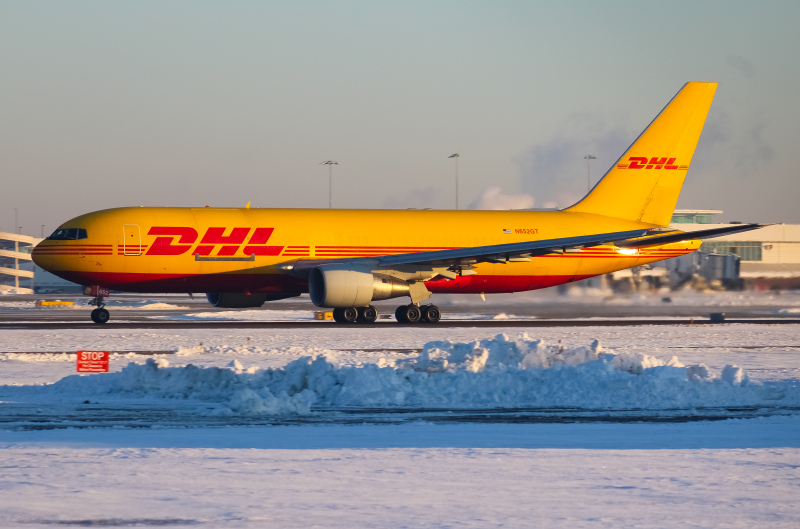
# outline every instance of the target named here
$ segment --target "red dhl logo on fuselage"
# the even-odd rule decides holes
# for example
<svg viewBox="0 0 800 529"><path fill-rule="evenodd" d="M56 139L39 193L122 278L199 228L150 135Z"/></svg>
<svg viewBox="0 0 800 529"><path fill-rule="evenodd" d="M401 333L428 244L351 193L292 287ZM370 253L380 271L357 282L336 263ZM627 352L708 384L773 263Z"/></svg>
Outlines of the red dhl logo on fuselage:
<svg viewBox="0 0 800 529"><path fill-rule="evenodd" d="M215 248L220 247L215 256L235 256L241 248L244 255L269 256L276 256L280 254L284 246L270 246L266 245L275 228L262 228L236 227L231 229L229 234L225 235L227 228L221 227L212 227L208 228L199 243L195 246L199 235L196 229L189 227L165 227L157 226L149 228L148 235L157 237L147 251L145 255L166 255L173 256L185 254L191 249L191 255L210 256ZM244 245L245 241L252 230L252 234Z"/></svg>
<svg viewBox="0 0 800 529"><path fill-rule="evenodd" d="M679 170L687 170L689 166L687 165L675 165L676 158L660 157L628 157L628 163L621 163L617 165L617 169L656 169Z"/></svg>

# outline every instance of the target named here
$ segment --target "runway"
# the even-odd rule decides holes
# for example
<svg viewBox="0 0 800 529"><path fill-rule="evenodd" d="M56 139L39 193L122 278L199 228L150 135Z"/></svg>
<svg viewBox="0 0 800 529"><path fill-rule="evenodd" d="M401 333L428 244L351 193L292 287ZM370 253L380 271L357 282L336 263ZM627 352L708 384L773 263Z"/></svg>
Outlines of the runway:
<svg viewBox="0 0 800 529"><path fill-rule="evenodd" d="M102 326L82 318L70 321L0 321L0 330L44 330L83 329L88 332L117 329L260 329L287 329L304 330L346 328L357 328L361 331L372 329L376 331L401 325L393 321L370 324L340 324L330 321L187 321L155 320L145 318L116 321L112 320ZM707 319L692 320L688 319L571 319L557 320L553 319L541 320L442 320L434 325L421 323L415 324L402 324L403 328L413 329L418 328L494 328L498 329L517 328L572 327L669 326L749 324L760 325L800 325L800 318L779 318L727 319L722 323L713 323Z"/></svg>
<svg viewBox="0 0 800 529"><path fill-rule="evenodd" d="M510 296L494 302L477 302L470 298L443 298L438 304L442 311L442 320L436 324L404 324L401 328L489 328L594 327L711 325L712 314L724 314L725 324L764 324L775 325L800 324L800 313L791 308L795 297L787 294L768 301L756 296L744 303L732 292L707 297L718 301L712 305L704 298L655 296L645 302L629 303L616 300L572 300L567 297L532 298L530 303L523 298ZM98 329L286 329L308 330L343 328L339 323L311 319L317 309L309 300L301 298L269 303L258 309L221 309L209 305L204 298L173 295L153 295L115 294L107 303L112 318L104 325L91 323L86 296L65 294L51 295L9 295L0 297L0 330L40 330L83 329L89 332ZM397 303L393 301L375 302L380 317L374 325L345 324L344 328L377 329L397 328L393 314ZM36 300L57 300L74 302L71 307L35 307Z"/></svg>

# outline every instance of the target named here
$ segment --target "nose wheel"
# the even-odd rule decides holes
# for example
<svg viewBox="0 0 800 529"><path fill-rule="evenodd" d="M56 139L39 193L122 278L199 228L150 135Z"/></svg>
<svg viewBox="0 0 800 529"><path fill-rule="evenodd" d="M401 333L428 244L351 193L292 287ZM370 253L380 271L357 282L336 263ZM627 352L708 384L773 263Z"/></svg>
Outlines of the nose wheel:
<svg viewBox="0 0 800 529"><path fill-rule="evenodd" d="M91 318L94 323L99 324L103 324L107 322L110 318L110 314L108 310L102 307L94 309L91 313Z"/></svg>

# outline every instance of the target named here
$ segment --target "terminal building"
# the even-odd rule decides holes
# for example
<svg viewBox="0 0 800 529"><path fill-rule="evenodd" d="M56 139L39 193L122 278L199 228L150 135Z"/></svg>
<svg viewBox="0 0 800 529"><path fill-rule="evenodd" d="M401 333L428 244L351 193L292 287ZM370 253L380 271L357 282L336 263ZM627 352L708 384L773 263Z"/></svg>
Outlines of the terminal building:
<svg viewBox="0 0 800 529"><path fill-rule="evenodd" d="M31 258L32 248L43 239L19 234L0 232L0 293L32 293L34 288L34 265Z"/></svg>
<svg viewBox="0 0 800 529"><path fill-rule="evenodd" d="M699 252L706 254L739 256L739 277L743 283L743 288L800 288L800 225L784 224L774 224L758 229L704 240ZM717 210L675 210L670 226L688 232L695 230L731 226L741 222L718 223L712 218L724 212Z"/></svg>

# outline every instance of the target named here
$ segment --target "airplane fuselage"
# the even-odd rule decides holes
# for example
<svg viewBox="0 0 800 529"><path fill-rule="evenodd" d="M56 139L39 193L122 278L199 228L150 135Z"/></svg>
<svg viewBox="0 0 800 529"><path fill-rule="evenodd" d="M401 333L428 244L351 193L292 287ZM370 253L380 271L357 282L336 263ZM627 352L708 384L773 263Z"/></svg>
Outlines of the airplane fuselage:
<svg viewBox="0 0 800 529"><path fill-rule="evenodd" d="M236 292L284 294L308 292L307 279L290 273L291 263L299 261L334 262L357 258L521 242L657 227L650 224L593 214L562 211L482 211L174 208L117 208L90 213L75 218L59 227L86 238L42 241L33 252L35 263L71 282L130 292ZM688 241L638 249L619 249L612 244L535 257L526 262L478 263L471 274L450 279L437 277L425 283L432 293L505 293L544 288L689 253L699 248L699 241Z"/></svg>

